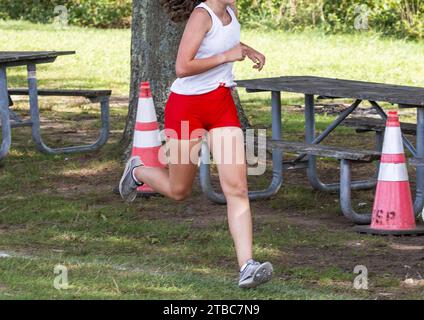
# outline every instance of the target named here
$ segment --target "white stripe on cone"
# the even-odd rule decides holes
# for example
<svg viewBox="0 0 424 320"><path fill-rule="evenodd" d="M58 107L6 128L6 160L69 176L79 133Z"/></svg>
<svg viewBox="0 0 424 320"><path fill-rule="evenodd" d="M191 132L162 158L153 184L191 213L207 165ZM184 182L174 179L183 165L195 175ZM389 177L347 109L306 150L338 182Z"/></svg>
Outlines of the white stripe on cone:
<svg viewBox="0 0 424 320"><path fill-rule="evenodd" d="M378 181L388 181L395 182L404 181L408 181L408 174L406 166L404 163L399 164L391 163L381 163L380 166Z"/></svg>
<svg viewBox="0 0 424 320"><path fill-rule="evenodd" d="M384 142L382 152L384 154L403 154L404 152L403 144L401 136L401 131L400 127L386 127L385 131Z"/></svg>
<svg viewBox="0 0 424 320"><path fill-rule="evenodd" d="M162 145L160 138L160 134L159 130L153 130L151 131L135 131L135 133L133 147L140 148L148 148L160 146Z"/></svg>
<svg viewBox="0 0 424 320"><path fill-rule="evenodd" d="M144 123L157 122L157 118L153 100L152 98L140 98L139 100L137 112L137 119L136 121L140 123Z"/></svg>

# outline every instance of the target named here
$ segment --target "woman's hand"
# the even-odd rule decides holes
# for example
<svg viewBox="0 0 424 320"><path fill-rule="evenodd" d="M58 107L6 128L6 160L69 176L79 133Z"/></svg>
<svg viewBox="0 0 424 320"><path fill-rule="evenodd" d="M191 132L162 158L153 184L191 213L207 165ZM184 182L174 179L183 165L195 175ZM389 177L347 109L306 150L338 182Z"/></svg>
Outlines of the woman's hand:
<svg viewBox="0 0 424 320"><path fill-rule="evenodd" d="M238 44L233 48L223 53L223 55L225 58L225 62L232 62L241 61L245 60L247 53L244 46L242 44Z"/></svg>
<svg viewBox="0 0 424 320"><path fill-rule="evenodd" d="M258 69L258 71L261 71L263 68L266 62L266 58L263 54L248 46L244 45L241 46L244 46L244 50L248 58L255 64L253 67L254 69Z"/></svg>

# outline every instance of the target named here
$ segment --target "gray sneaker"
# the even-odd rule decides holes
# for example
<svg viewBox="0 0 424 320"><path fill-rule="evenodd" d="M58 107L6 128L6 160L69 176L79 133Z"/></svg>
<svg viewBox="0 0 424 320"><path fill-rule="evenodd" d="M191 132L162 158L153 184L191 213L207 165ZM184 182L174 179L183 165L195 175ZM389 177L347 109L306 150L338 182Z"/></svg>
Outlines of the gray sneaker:
<svg viewBox="0 0 424 320"><path fill-rule="evenodd" d="M121 196L125 201L130 202L134 201L137 196L137 188L144 184L137 183L133 177L133 170L138 167L143 165L143 164L139 156L134 156L129 159L122 177L119 184L119 191Z"/></svg>
<svg viewBox="0 0 424 320"><path fill-rule="evenodd" d="M272 264L268 262L262 263L262 264L253 260L249 260L242 271L241 269L240 273L239 288L254 288L271 280L272 276L273 270Z"/></svg>

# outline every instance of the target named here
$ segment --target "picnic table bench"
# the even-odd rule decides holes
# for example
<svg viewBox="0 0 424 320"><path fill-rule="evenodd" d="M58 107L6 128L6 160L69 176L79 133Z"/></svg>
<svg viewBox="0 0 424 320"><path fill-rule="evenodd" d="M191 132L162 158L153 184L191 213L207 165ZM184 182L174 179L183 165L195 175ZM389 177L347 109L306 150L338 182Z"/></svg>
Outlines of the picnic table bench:
<svg viewBox="0 0 424 320"><path fill-rule="evenodd" d="M11 143L11 128L25 126L30 126L32 129L32 136L38 150L45 153L50 154L82 152L97 150L107 142L109 135L109 102L111 94L111 90L81 90L77 89L73 90L38 89L36 68L37 64L52 63L60 56L74 54L74 51L64 51L60 52L54 51L35 52L9 51L0 51L0 118L2 125L2 142L0 150L0 160L6 156L9 151ZM41 134L38 96L51 96L84 97L91 101L100 103L102 124L98 138L93 144L60 148L49 148L43 141ZM8 89L6 68L17 66L27 66L28 82L28 89ZM23 120L9 108L14 105L11 96L22 95L29 96L30 114L32 120Z"/></svg>
<svg viewBox="0 0 424 320"><path fill-rule="evenodd" d="M387 102L398 105L403 108L417 108L417 121L416 130L417 148L404 136L404 144L416 159L415 164L424 158L424 88L410 87L358 81L305 76L291 76L237 81L238 86L246 88L247 92L271 92L272 134L272 139L267 148L272 149L273 177L268 189L248 192L252 200L270 197L278 192L283 182L283 152L299 154L293 163L306 162L306 171L309 183L314 189L327 192L339 192L341 209L346 217L358 224L369 224L371 220L371 213L364 214L356 213L351 204L351 190L360 190L373 188L376 184L376 178L372 177L366 180L351 181L351 163L356 162L368 162L378 160L382 146L382 131L376 130L377 136L375 150L358 150L325 146L320 143L350 116L354 110L364 101L369 101L384 123L388 116L377 102ZM282 115L281 92L299 93L305 95L305 143L282 141ZM317 136L315 132L315 96L326 97L336 97L354 100L351 106L341 112L331 124ZM340 181L336 183L324 183L318 178L316 157L327 157L334 158L340 161ZM219 203L225 203L225 198L222 193L215 192L210 184L209 166L206 160L209 155L209 148L205 144L202 148L202 160L200 172L200 177L202 189L212 201ZM415 214L419 216L424 206L424 166L417 166L417 174L416 195L414 205Z"/></svg>
<svg viewBox="0 0 424 320"><path fill-rule="evenodd" d="M346 160L362 162L366 163L371 162L380 158L382 152L374 151L360 150L347 148L343 147L338 147L312 144L295 142L278 140L272 140L268 142L267 148L270 150L275 150L275 149L290 153L298 153L311 155L315 156L332 158L340 160Z"/></svg>
<svg viewBox="0 0 424 320"><path fill-rule="evenodd" d="M371 131L378 132L384 132L386 123L383 119L372 118L368 117L356 117L352 118L348 118L343 121L342 125L347 127L351 127L355 129L357 133L367 132ZM407 123L401 122L401 127L402 133L412 135L416 135L416 125L411 123Z"/></svg>
<svg viewBox="0 0 424 320"><path fill-rule="evenodd" d="M110 90L90 90L68 89L64 89L60 90L54 89L38 89L38 96L53 96L76 97L82 97L86 98L92 102L98 102L101 97L107 97L111 95L112 91ZM16 88L18 89L9 89L9 95L29 95L29 89Z"/></svg>

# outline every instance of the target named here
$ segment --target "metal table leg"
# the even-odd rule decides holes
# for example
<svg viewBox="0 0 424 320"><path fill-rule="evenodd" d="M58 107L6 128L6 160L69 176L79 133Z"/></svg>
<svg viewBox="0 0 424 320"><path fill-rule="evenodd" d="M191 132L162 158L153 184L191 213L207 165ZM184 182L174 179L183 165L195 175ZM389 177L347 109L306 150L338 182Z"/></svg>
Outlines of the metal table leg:
<svg viewBox="0 0 424 320"><path fill-rule="evenodd" d="M47 146L43 141L41 136L39 108L38 101L38 94L36 74L36 65L28 65L28 83L29 89L30 111L32 123L32 136L38 150L44 153L49 154L71 153L80 152L85 152L97 150L107 142L109 135L109 97L102 97L100 102L101 106L101 114L102 126L100 130L100 135L96 142L90 145L59 148L54 149Z"/></svg>
<svg viewBox="0 0 424 320"><path fill-rule="evenodd" d="M276 194L279 190L283 182L283 177L282 173L283 169L283 155L281 151L273 150L273 175L271 183L267 189L258 191L249 191L249 199L252 200L268 198ZM203 143L201 153L200 178L200 182L202 190L207 196L212 201L219 204L226 204L226 200L223 194L214 191L210 181L210 167L209 162L210 153L207 143ZM276 91L272 93L272 98L271 102L272 108L272 140L282 140L281 107L281 92Z"/></svg>
<svg viewBox="0 0 424 320"><path fill-rule="evenodd" d="M360 101L358 100L349 108L339 116L337 120L321 134L320 139L315 138L315 114L314 95L305 95L305 126L306 131L305 133L306 143L319 143L332 131L358 106ZM307 174L309 182L314 189L327 192L340 191L340 183L335 183L327 184L320 181L317 171L316 156L312 156L308 155L308 163ZM351 181L351 188L354 190L359 190L370 189L376 186L376 179L369 179L371 180Z"/></svg>
<svg viewBox="0 0 424 320"><path fill-rule="evenodd" d="M11 121L11 126L12 128L17 127L23 127L30 126L32 125L32 121L28 120L24 120L18 115L16 113L9 109L9 113Z"/></svg>
<svg viewBox="0 0 424 320"><path fill-rule="evenodd" d="M312 139L307 143L315 144L319 144L333 131L357 108L362 101L361 100L357 100L348 108L341 113L340 114L335 121L330 124L320 135L315 138L315 117L314 96L306 96L305 100L305 115L306 131L306 135L307 139ZM300 160L307 156L306 154L300 154L295 162ZM308 108L306 106L307 104Z"/></svg>
<svg viewBox="0 0 424 320"><path fill-rule="evenodd" d="M384 132L380 131L376 131L375 134L376 151L380 152L381 154L382 150L384 141ZM375 178L377 179L379 174L380 164L380 160L376 161L376 173Z"/></svg>
<svg viewBox="0 0 424 320"><path fill-rule="evenodd" d="M2 125L2 141L0 151L0 160L4 158L8 153L10 149L11 143L11 129L9 111L9 104L7 82L7 76L5 67L0 67L0 117Z"/></svg>
<svg viewBox="0 0 424 320"><path fill-rule="evenodd" d="M352 192L351 183L351 164L349 160L342 159L340 163L340 204L342 212L346 218L360 225L365 225L371 223L371 217L372 217L370 213L362 214L357 213L352 207L351 200L351 190Z"/></svg>
<svg viewBox="0 0 424 320"><path fill-rule="evenodd" d="M414 203L414 210L417 217L421 214L424 206L424 167L420 166L416 166L416 197ZM417 125L416 148L417 158L424 158L424 108L417 108Z"/></svg>

